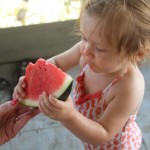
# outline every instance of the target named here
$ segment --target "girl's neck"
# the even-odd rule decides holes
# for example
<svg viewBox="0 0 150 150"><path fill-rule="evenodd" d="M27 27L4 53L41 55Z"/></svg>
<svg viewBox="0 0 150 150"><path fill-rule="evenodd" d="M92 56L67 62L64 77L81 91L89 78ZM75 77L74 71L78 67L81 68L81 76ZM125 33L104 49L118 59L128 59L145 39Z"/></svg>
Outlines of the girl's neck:
<svg viewBox="0 0 150 150"><path fill-rule="evenodd" d="M135 67L132 63L132 66L131 64L127 66L124 66L118 70L113 72L107 73L100 73L98 74L106 78L116 78L114 77L119 76L126 73L129 69L130 71L130 68Z"/></svg>

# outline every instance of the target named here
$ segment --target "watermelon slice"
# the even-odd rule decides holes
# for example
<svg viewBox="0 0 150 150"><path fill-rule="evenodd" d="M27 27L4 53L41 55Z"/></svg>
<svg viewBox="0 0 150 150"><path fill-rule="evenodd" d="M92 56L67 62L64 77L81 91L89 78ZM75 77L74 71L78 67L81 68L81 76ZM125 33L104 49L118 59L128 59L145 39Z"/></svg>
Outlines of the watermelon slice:
<svg viewBox="0 0 150 150"><path fill-rule="evenodd" d="M37 60L35 64L31 63L30 62L26 69L25 79L26 83L26 87L25 89L26 95L25 99L20 100L20 103L27 106L38 107L38 104L39 96L43 91L47 93L47 94L51 94L55 96L57 98L64 101L65 100L66 100L69 95L71 91L73 80L73 78L69 75L64 72L60 69L55 66L55 65L47 63L44 59L41 58Z"/></svg>

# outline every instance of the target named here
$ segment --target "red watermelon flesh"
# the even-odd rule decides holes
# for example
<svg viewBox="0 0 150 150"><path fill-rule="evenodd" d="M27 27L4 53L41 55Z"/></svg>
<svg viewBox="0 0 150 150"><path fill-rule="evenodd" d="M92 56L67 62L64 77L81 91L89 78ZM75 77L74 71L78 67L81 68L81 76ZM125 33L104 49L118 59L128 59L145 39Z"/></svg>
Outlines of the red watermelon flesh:
<svg viewBox="0 0 150 150"><path fill-rule="evenodd" d="M68 87L72 86L72 84L73 80L71 76L67 74L60 69L58 68L54 65L46 62L44 59L41 58L37 60L35 64L31 63L27 66L26 71L25 78L26 86L25 90L26 94L26 98L21 100L20 99L20 103L25 104L23 105L37 107L38 105L39 96L42 92L46 92L48 94L52 94L57 98L61 97L61 96L68 88ZM71 90L70 89L68 93L67 91L67 98L70 93Z"/></svg>

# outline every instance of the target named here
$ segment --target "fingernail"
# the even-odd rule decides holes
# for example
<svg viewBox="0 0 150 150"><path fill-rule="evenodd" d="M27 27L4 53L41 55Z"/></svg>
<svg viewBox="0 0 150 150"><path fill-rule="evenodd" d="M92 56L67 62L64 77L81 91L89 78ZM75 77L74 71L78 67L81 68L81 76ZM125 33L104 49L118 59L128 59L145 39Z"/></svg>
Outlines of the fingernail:
<svg viewBox="0 0 150 150"><path fill-rule="evenodd" d="M13 106L17 104L18 103L18 99L13 99L11 102L11 106Z"/></svg>

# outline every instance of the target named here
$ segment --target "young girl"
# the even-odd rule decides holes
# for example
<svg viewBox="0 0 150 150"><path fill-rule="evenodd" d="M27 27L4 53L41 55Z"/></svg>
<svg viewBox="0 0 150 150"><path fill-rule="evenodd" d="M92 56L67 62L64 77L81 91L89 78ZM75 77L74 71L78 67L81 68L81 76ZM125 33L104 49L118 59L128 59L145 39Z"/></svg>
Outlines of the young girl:
<svg viewBox="0 0 150 150"><path fill-rule="evenodd" d="M144 84L144 79L138 67L137 63L148 54L149 50L150 42L150 1L144 0L88 0L82 10L80 18L80 30L82 37L81 41L65 52L47 60L47 62L54 64L63 70L66 71L79 64L82 73L77 78L76 87L74 91L74 97L75 109L70 96L65 102L58 100L51 95L48 95L44 92L40 95L39 108L42 113L50 118L61 121L62 124L74 134L81 139L86 150L137 150L140 148L142 136L139 128L136 122L136 117L143 99L145 83ZM25 84L24 77L22 77L19 82L14 91L14 98L19 95L20 99L25 96L24 90Z"/></svg>

